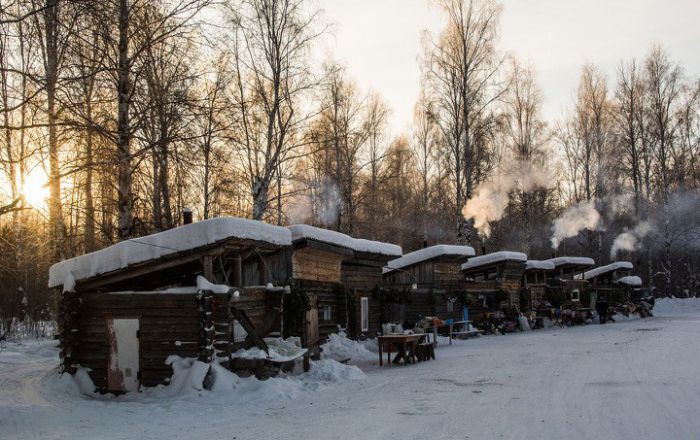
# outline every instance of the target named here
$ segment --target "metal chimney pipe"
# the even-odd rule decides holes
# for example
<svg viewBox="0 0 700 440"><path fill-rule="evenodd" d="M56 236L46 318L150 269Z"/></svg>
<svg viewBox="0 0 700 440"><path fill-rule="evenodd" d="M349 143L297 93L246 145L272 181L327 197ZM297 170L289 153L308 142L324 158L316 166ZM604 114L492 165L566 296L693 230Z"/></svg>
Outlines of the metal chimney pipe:
<svg viewBox="0 0 700 440"><path fill-rule="evenodd" d="M188 208L184 208L183 211L183 224L189 224L193 223L193 215L192 210Z"/></svg>

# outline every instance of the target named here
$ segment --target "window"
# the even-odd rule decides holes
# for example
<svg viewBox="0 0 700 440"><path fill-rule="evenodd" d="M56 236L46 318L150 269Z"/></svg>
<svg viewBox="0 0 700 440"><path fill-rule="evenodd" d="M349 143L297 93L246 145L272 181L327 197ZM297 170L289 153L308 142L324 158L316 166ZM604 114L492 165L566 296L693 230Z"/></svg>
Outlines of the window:
<svg viewBox="0 0 700 440"><path fill-rule="evenodd" d="M360 305L361 331L365 332L369 330L369 310L368 297L361 297L360 301Z"/></svg>
<svg viewBox="0 0 700 440"><path fill-rule="evenodd" d="M574 302L579 302L580 300L580 293L578 289L574 289L571 293L571 300Z"/></svg>
<svg viewBox="0 0 700 440"><path fill-rule="evenodd" d="M329 305L322 305L321 308L321 316L323 321L330 321L331 319L331 306Z"/></svg>

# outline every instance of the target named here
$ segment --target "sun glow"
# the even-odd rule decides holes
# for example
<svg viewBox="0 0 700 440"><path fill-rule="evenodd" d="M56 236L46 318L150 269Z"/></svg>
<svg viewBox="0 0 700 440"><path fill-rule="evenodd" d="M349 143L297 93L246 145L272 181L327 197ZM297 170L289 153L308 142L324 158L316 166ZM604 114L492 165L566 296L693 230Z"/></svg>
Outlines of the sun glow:
<svg viewBox="0 0 700 440"><path fill-rule="evenodd" d="M49 195L48 178L43 169L39 167L35 167L25 178L24 185L21 189L22 195L27 204L31 205L34 209L42 209L46 207L47 201Z"/></svg>

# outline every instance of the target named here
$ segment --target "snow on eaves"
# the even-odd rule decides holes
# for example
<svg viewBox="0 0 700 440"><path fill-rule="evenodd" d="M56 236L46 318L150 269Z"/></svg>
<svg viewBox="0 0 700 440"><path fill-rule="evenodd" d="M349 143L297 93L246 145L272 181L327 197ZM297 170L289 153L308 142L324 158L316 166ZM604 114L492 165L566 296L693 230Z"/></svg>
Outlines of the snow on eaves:
<svg viewBox="0 0 700 440"><path fill-rule="evenodd" d="M292 241L290 231L285 228L253 220L231 217L223 217L201 221L143 237L123 241L107 248L63 261L52 265L49 272L49 288L58 287L72 280L81 280L127 267L129 265L157 259L175 253L195 249L227 239L247 239L265 242L280 246L290 246Z"/></svg>
<svg viewBox="0 0 700 440"><path fill-rule="evenodd" d="M594 260L590 258L586 257L567 256L563 256L546 260L544 261L552 262L555 266L568 265L566 264L581 266L594 266L595 264Z"/></svg>
<svg viewBox="0 0 700 440"><path fill-rule="evenodd" d="M500 251L471 258L465 263L462 266L462 270L466 270L475 268L504 261L520 261L524 262L527 261L527 255L519 252L505 251Z"/></svg>
<svg viewBox="0 0 700 440"><path fill-rule="evenodd" d="M604 274L618 270L632 270L634 265L630 262L624 261L620 261L618 262L614 262L610 264L603 266L595 268L584 273L584 279L588 280Z"/></svg>
<svg viewBox="0 0 700 440"><path fill-rule="evenodd" d="M446 256L449 257L462 257L467 258L475 255L474 249L468 246L452 245L436 245L413 251L387 263L387 266L384 270L384 274L397 269L400 269L433 259Z"/></svg>
<svg viewBox="0 0 700 440"><path fill-rule="evenodd" d="M615 283L622 284L633 287L638 287L642 286L642 280L640 277L636 276L625 276L615 281Z"/></svg>
<svg viewBox="0 0 700 440"><path fill-rule="evenodd" d="M338 232L303 224L293 225L288 227L291 233L293 242L301 239L313 240L347 248L357 252L362 252L382 255L392 257L397 257L402 255L402 248L394 244L355 238Z"/></svg>
<svg viewBox="0 0 700 440"><path fill-rule="evenodd" d="M532 269L541 270L554 270L556 266L552 262L545 260L527 260L526 265L526 270L534 270Z"/></svg>

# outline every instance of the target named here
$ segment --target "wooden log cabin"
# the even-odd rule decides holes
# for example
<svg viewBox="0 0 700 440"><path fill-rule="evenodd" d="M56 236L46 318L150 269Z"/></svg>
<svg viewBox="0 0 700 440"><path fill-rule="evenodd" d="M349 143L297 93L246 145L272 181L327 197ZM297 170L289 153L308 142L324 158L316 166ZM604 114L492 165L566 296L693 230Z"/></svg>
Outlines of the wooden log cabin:
<svg viewBox="0 0 700 440"><path fill-rule="evenodd" d="M400 246L387 243L365 240L355 240L354 256L350 259L344 260L341 266L342 274L342 281L349 299L348 304L348 321L347 326L348 334L352 337L362 339L369 337L375 337L381 329L382 319L382 306L381 289L383 277L383 269L389 261L401 256L403 251Z"/></svg>
<svg viewBox="0 0 700 440"><path fill-rule="evenodd" d="M384 282L383 295L387 296L386 302L389 308L385 313L386 322L398 322L410 325L415 323L425 316L438 317L442 319L461 319L464 295L466 294L464 277L461 272L461 265L470 257L475 255L474 249L468 246L446 245L435 245L406 254L401 257L388 262L383 278Z"/></svg>
<svg viewBox="0 0 700 440"><path fill-rule="evenodd" d="M526 266L527 256L521 252L500 251L471 258L461 266L462 272L467 282L466 289L469 295L473 299L470 309L470 316L476 318L475 314L480 314L508 309L520 310L520 286Z"/></svg>
<svg viewBox="0 0 700 440"><path fill-rule="evenodd" d="M534 311L542 308L546 300L547 295L548 279L554 276L555 266L552 262L541 260L527 260L521 283L520 307L521 311Z"/></svg>
<svg viewBox="0 0 700 440"><path fill-rule="evenodd" d="M641 287L641 278L631 275L633 268L633 263L626 261L618 261L610 264L592 269L579 276L579 279L583 279L589 283L589 290L593 303L604 300L611 304L622 304L632 300L632 290L637 287Z"/></svg>
<svg viewBox="0 0 700 440"><path fill-rule="evenodd" d="M590 295L588 281L581 279L582 273L595 265L594 260L588 257L568 256L561 256L547 260L545 260L555 265L555 269L552 275L547 281L547 301L552 307L557 308L577 309L578 308L595 308L595 298Z"/></svg>
<svg viewBox="0 0 700 440"><path fill-rule="evenodd" d="M243 312L248 322L261 332L255 336L262 336L279 325L278 310L283 298L281 285L289 282L291 272L289 261L291 235L288 229L254 221L236 218L219 218L181 226L167 231L119 243L104 249L58 263L51 267L49 286L61 292L59 321L60 355L64 371L74 373L77 367L88 368L90 376L99 391L116 393L136 390L141 387L168 383L172 370L165 362L170 355L198 358L206 362L219 361L228 366L234 352L246 343L235 337L238 323L231 311ZM228 283L238 287L229 289Z"/></svg>
<svg viewBox="0 0 700 440"><path fill-rule="evenodd" d="M306 225L294 225L289 227L294 244L293 261L293 276L295 286L303 291L309 296L311 321L318 320L318 335L311 335L320 342L326 340L329 334L343 329L352 337L364 337L376 335L380 325L380 313L378 289L382 279L382 269L387 261L401 255L402 251L400 247L392 244L354 238L341 233Z"/></svg>

